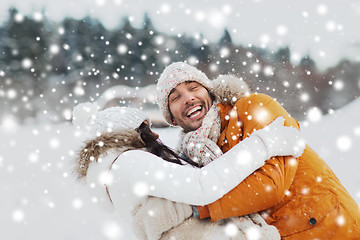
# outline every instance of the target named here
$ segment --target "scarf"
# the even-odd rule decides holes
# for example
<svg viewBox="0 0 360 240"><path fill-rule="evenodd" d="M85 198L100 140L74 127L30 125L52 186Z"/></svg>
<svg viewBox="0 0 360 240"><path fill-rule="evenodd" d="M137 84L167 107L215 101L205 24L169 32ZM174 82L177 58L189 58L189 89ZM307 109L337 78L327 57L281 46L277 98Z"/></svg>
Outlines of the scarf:
<svg viewBox="0 0 360 240"><path fill-rule="evenodd" d="M192 160L201 164L206 165L212 161L219 157L223 154L221 150L217 145L217 142L220 135L221 127L221 121L219 113L215 102L209 110L205 116L203 120L202 124L197 130L186 133L183 131L181 131L180 151Z"/></svg>

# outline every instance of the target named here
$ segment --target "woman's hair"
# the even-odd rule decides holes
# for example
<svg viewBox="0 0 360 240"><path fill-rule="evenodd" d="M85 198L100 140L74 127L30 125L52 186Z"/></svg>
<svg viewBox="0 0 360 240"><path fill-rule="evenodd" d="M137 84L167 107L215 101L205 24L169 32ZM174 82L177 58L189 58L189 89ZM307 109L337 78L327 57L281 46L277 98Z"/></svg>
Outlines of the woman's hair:
<svg viewBox="0 0 360 240"><path fill-rule="evenodd" d="M116 151L121 152L130 150L141 149L149 151L151 153L160 157L166 161L182 165L186 162L191 165L197 167L203 167L192 160L181 157L168 147L161 142L156 135L152 132L148 123L144 121L136 131L139 134L134 134L134 130L130 130L116 131L105 133L93 139L86 141L83 147L76 155L75 161L76 163L73 170L79 180L85 179L89 166L94 162L98 162L101 155L112 149Z"/></svg>
<svg viewBox="0 0 360 240"><path fill-rule="evenodd" d="M196 162L195 162L190 159L181 157L177 154L171 149L167 146L162 143L158 138L158 136L154 134L151 130L149 125L147 122L143 122L136 130L140 133L140 137L144 142L148 151L153 154L164 159L166 161L182 165L184 165L183 162L185 162L191 165L199 168L203 166Z"/></svg>

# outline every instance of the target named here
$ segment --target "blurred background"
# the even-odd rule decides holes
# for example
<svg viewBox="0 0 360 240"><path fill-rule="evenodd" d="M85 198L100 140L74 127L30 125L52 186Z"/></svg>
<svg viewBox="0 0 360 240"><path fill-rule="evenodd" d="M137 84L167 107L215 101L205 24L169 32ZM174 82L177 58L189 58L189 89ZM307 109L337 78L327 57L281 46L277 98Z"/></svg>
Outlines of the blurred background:
<svg viewBox="0 0 360 240"><path fill-rule="evenodd" d="M179 129L167 127L161 117L155 102L155 84L165 66L175 61L186 61L200 69L211 79L223 74L233 74L246 80L254 91L265 93L274 97L301 123L306 139L332 168L356 201L360 204L360 165L358 159L360 152L360 42L360 2L353 0L343 2L335 0L320 1L254 0L245 1L201 0L164 1L120 0L52 0L2 0L0 11L0 198L1 213L0 219L1 239L134 239L130 229L124 229L117 215L107 215L99 211L87 195L82 186L76 183L72 175L72 158L81 144L78 131L71 124L72 110L75 105L87 101L97 101L102 108L113 106L130 106L139 108L147 112L164 142L172 147L176 147Z"/></svg>
<svg viewBox="0 0 360 240"><path fill-rule="evenodd" d="M221 74L233 74L246 80L254 91L267 93L278 99L293 116L299 120L307 119L311 113L326 114L343 106L358 97L360 93L360 29L354 24L360 21L360 3L353 1L342 3L338 1L293 3L285 1L265 1L257 0L244 2L238 1L182 1L178 2L154 1L89 0L75 1L54 1L50 3L39 0L20 2L6 0L2 4L0 23L0 119L3 124L11 122L19 124L45 122L57 123L70 120L72 107L79 102L101 100L104 106L111 100L111 104L136 106L151 112L157 123L162 120L156 114L153 86L165 66L175 61L186 61L205 72L211 80Z"/></svg>

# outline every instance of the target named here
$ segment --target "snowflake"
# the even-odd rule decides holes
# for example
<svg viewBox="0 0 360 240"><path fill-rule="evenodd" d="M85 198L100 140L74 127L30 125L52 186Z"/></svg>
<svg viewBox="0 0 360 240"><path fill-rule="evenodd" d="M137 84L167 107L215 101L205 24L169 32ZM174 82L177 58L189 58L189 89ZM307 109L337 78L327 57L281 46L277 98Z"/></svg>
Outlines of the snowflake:
<svg viewBox="0 0 360 240"><path fill-rule="evenodd" d="M334 86L335 90L339 91L343 89L344 87L344 82L341 80L336 80L334 84Z"/></svg>
<svg viewBox="0 0 360 240"><path fill-rule="evenodd" d="M288 31L287 27L283 25L279 25L276 30L278 35L282 36L286 35Z"/></svg>
<svg viewBox="0 0 360 240"><path fill-rule="evenodd" d="M170 13L171 9L171 6L168 4L165 3L161 5L160 8L160 12L164 14L166 14Z"/></svg>
<svg viewBox="0 0 360 240"><path fill-rule="evenodd" d="M308 93L304 92L306 93L302 93L300 96L300 100L303 102L305 102L309 101L310 97Z"/></svg>
<svg viewBox="0 0 360 240"><path fill-rule="evenodd" d="M264 73L267 77L268 76L274 75L274 69L270 66L266 66L264 69Z"/></svg>
<svg viewBox="0 0 360 240"><path fill-rule="evenodd" d="M336 144L337 148L342 151L348 151L352 146L352 142L351 138L345 135L344 135L342 136L341 136L337 139Z"/></svg>
<svg viewBox="0 0 360 240"><path fill-rule="evenodd" d="M60 51L60 47L58 45L54 44L50 45L50 46L49 50L51 54L55 55L59 53Z"/></svg>
<svg viewBox="0 0 360 240"><path fill-rule="evenodd" d="M118 53L121 55L127 54L126 53L128 50L127 46L124 44L119 44L117 48Z"/></svg>
<svg viewBox="0 0 360 240"><path fill-rule="evenodd" d="M11 89L8 89L6 94L9 100L10 99L15 99L17 96L17 91L15 89L9 88Z"/></svg>
<svg viewBox="0 0 360 240"><path fill-rule="evenodd" d="M336 218L337 223L339 226L343 226L345 223L345 218L341 215Z"/></svg>
<svg viewBox="0 0 360 240"><path fill-rule="evenodd" d="M303 10L302 15L304 18L308 18L309 17L309 13L305 11L304 12Z"/></svg>
<svg viewBox="0 0 360 240"><path fill-rule="evenodd" d="M260 228L255 227L251 227L247 229L246 228L246 232L245 230L247 236L249 240L260 240L261 238L261 233L259 229Z"/></svg>
<svg viewBox="0 0 360 240"><path fill-rule="evenodd" d="M205 20L206 16L206 14L202 11L197 11L195 14L195 19L200 22Z"/></svg>
<svg viewBox="0 0 360 240"><path fill-rule="evenodd" d="M100 6L104 6L106 4L106 0L97 0L95 1L96 5Z"/></svg>
<svg viewBox="0 0 360 240"><path fill-rule="evenodd" d="M326 14L328 10L326 5L320 5L317 7L317 11L319 15L325 15Z"/></svg>
<svg viewBox="0 0 360 240"><path fill-rule="evenodd" d="M212 63L211 65L210 63L209 70L212 72L216 72L218 70L218 66L216 64Z"/></svg>
<svg viewBox="0 0 360 240"><path fill-rule="evenodd" d="M14 17L15 22L16 22L20 23L23 22L24 18L24 16L20 13L16 13Z"/></svg>
<svg viewBox="0 0 360 240"><path fill-rule="evenodd" d="M296 52L292 52L291 55L291 59L294 63L298 63L299 62L301 57L300 58L300 54Z"/></svg>
<svg viewBox="0 0 360 240"><path fill-rule="evenodd" d="M53 201L49 201L48 203L48 207L51 208L55 208L55 203Z"/></svg>
<svg viewBox="0 0 360 240"><path fill-rule="evenodd" d="M119 223L113 222L107 222L103 224L102 229L103 234L109 239L122 239L123 235L123 229L117 224Z"/></svg>
<svg viewBox="0 0 360 240"><path fill-rule="evenodd" d="M165 177L165 173L162 171L157 171L155 174L156 179L159 180L163 180Z"/></svg>
<svg viewBox="0 0 360 240"><path fill-rule="evenodd" d="M61 35L62 35L66 32L65 31L64 27L59 27L58 29L58 33Z"/></svg>
<svg viewBox="0 0 360 240"><path fill-rule="evenodd" d="M75 56L75 61L80 62L84 59L83 58L82 55L79 54ZM81 75L81 74L80 73L80 75Z"/></svg>
<svg viewBox="0 0 360 240"><path fill-rule="evenodd" d="M307 113L308 119L308 120L312 122L316 122L320 121L322 117L322 113L320 109L316 107L312 107L314 108L309 109Z"/></svg>
<svg viewBox="0 0 360 240"><path fill-rule="evenodd" d="M41 13L37 12L36 11L33 15L34 20L38 22L39 22L43 20L43 15Z"/></svg>
<svg viewBox="0 0 360 240"><path fill-rule="evenodd" d="M60 142L59 139L55 138L51 138L53 139L50 139L49 145L52 149L56 149L60 146Z"/></svg>
<svg viewBox="0 0 360 240"><path fill-rule="evenodd" d="M335 31L337 26L336 27L336 23L333 21L328 21L326 24L326 29L330 32Z"/></svg>
<svg viewBox="0 0 360 240"><path fill-rule="evenodd" d="M77 198L72 201L72 205L74 209L81 209L83 206L83 201L79 198Z"/></svg>
<svg viewBox="0 0 360 240"><path fill-rule="evenodd" d="M36 150L38 151L34 152L29 153L29 154L28 158L29 162L34 163L38 162L39 157L38 152L40 151Z"/></svg>
<svg viewBox="0 0 360 240"><path fill-rule="evenodd" d="M237 164L244 166L245 166L250 163L251 163L252 159L252 155L251 152L244 150L240 151L239 152L236 156L237 160Z"/></svg>
<svg viewBox="0 0 360 240"><path fill-rule="evenodd" d="M229 15L232 11L232 9L231 5L226 5L222 6L222 11L225 15Z"/></svg>
<svg viewBox="0 0 360 240"><path fill-rule="evenodd" d="M260 41L262 46L266 46L270 41L270 36L268 34L264 34L260 36Z"/></svg>
<svg viewBox="0 0 360 240"><path fill-rule="evenodd" d="M149 187L147 183L143 182L138 182L134 185L133 192L135 195L140 197L148 195L149 189Z"/></svg>
<svg viewBox="0 0 360 240"><path fill-rule="evenodd" d="M12 215L13 220L16 222L21 222L23 221L25 217L25 213L21 210L18 209L14 211Z"/></svg>
<svg viewBox="0 0 360 240"><path fill-rule="evenodd" d="M258 73L261 69L261 65L258 63L254 63L251 68L252 68L252 70L256 73Z"/></svg>
<svg viewBox="0 0 360 240"><path fill-rule="evenodd" d="M5 115L2 120L0 125L3 130L8 132L12 132L17 130L19 125L18 120L12 115Z"/></svg>
<svg viewBox="0 0 360 240"><path fill-rule="evenodd" d="M354 132L356 136L360 136L360 127L355 127L354 130Z"/></svg>
<svg viewBox="0 0 360 240"><path fill-rule="evenodd" d="M80 86L76 86L74 89L74 94L77 96L83 96L85 94L85 90Z"/></svg>
<svg viewBox="0 0 360 240"><path fill-rule="evenodd" d="M107 171L104 171L100 173L98 177L98 181L102 184L111 185L114 181L114 176Z"/></svg>
<svg viewBox="0 0 360 240"><path fill-rule="evenodd" d="M230 50L228 48L224 47L220 49L220 56L221 58L225 58L229 56L230 54Z"/></svg>
<svg viewBox="0 0 360 240"><path fill-rule="evenodd" d="M188 61L190 65L195 65L199 63L199 60L194 56L190 56L187 61Z"/></svg>
<svg viewBox="0 0 360 240"><path fill-rule="evenodd" d="M32 66L32 62L31 59L27 58L26 58L24 59L23 59L21 63L23 68L28 69Z"/></svg>
<svg viewBox="0 0 360 240"><path fill-rule="evenodd" d="M212 26L219 29L224 27L224 26L226 22L226 18L223 13L217 10L217 9L213 9L209 11L208 16L212 16L208 18L208 21L210 24Z"/></svg>
<svg viewBox="0 0 360 240"><path fill-rule="evenodd" d="M225 232L226 236L231 237L233 237L237 235L238 231L238 229L236 225L232 223L227 223L229 224L226 224L225 228Z"/></svg>

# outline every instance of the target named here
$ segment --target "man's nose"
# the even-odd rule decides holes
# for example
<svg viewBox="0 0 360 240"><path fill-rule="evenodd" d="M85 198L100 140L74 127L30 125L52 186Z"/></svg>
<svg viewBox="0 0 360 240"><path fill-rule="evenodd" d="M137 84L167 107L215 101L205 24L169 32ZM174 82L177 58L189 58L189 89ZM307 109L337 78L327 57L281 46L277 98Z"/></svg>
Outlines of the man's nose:
<svg viewBox="0 0 360 240"><path fill-rule="evenodd" d="M193 101L194 101L195 98L193 94L189 93L190 94L185 94L184 97L184 104L191 103Z"/></svg>

